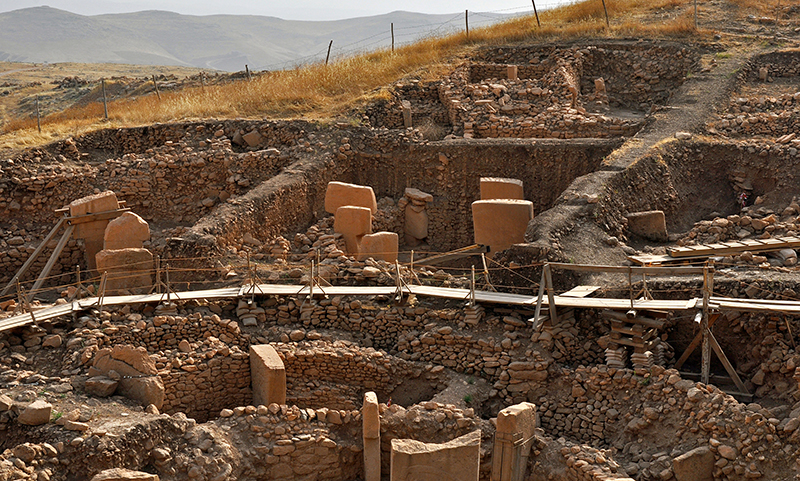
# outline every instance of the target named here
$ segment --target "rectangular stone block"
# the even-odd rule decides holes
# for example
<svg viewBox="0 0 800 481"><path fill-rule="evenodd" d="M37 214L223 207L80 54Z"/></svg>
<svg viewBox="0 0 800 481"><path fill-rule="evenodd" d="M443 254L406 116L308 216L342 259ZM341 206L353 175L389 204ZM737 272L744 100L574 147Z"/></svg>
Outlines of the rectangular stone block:
<svg viewBox="0 0 800 481"><path fill-rule="evenodd" d="M493 448L491 481L522 481L525 477L528 459L537 423L537 413L535 404L524 402L504 409L499 412L497 418L497 426Z"/></svg>
<svg viewBox="0 0 800 481"><path fill-rule="evenodd" d="M387 262L393 263L397 260L399 245L399 237L397 233L391 232L379 232L377 233L364 235L361 239L359 250L359 261L371 257L376 260L383 260Z"/></svg>
<svg viewBox="0 0 800 481"><path fill-rule="evenodd" d="M472 208L474 235L475 244L490 245L490 254L509 248L514 244L524 242L524 236L528 224L533 217L533 205L531 201L517 200L499 200L484 200L472 202Z"/></svg>
<svg viewBox="0 0 800 481"><path fill-rule="evenodd" d="M480 177L480 186L481 200L506 199L517 199L524 200L523 182L517 179L488 177Z"/></svg>
<svg viewBox="0 0 800 481"><path fill-rule="evenodd" d="M627 226L629 232L643 238L659 242L666 242L668 238L664 211L655 210L628 214L626 217L628 221Z"/></svg>
<svg viewBox="0 0 800 481"><path fill-rule="evenodd" d="M364 450L363 454L364 458L364 481L381 481L381 460L380 437L380 421L379 408L377 396L374 392L367 392L364 396L364 400L362 408L362 434Z"/></svg>
<svg viewBox="0 0 800 481"><path fill-rule="evenodd" d="M334 232L341 233L345 241L347 253L351 255L359 254L359 246L363 236L372 233L372 213L367 207L348 206L341 206L336 210L334 224Z"/></svg>
<svg viewBox="0 0 800 481"><path fill-rule="evenodd" d="M508 80L517 80L518 78L518 66L516 65L508 65L507 68L507 76Z"/></svg>
<svg viewBox="0 0 800 481"><path fill-rule="evenodd" d="M284 364L279 355L271 345L250 345L250 361L251 381L254 405L267 405L274 403L282 405L286 403L286 377Z"/></svg>
<svg viewBox="0 0 800 481"><path fill-rule="evenodd" d="M325 199L325 211L334 215L339 207L346 206L351 206L364 207L370 209L371 213L377 212L377 201L372 187L333 181L328 183Z"/></svg>
<svg viewBox="0 0 800 481"><path fill-rule="evenodd" d="M129 248L113 250L102 250L96 254L96 265L99 273L107 272L106 295L128 291L134 293L148 293L152 286L152 273L154 266L152 253L146 249L138 248Z"/></svg>
<svg viewBox="0 0 800 481"><path fill-rule="evenodd" d="M448 442L440 444L427 443L405 439L392 439L391 444L391 456L390 481L478 481L480 465L480 447L481 431L477 430Z"/></svg>

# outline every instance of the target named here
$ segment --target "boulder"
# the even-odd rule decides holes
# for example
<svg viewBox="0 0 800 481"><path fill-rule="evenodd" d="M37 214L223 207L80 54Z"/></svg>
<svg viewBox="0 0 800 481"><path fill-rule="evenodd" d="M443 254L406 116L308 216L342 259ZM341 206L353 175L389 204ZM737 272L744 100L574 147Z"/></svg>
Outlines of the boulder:
<svg viewBox="0 0 800 481"><path fill-rule="evenodd" d="M48 423L50 420L52 409L52 405L42 400L36 400L23 409L18 418L18 422L21 424L34 426Z"/></svg>
<svg viewBox="0 0 800 481"><path fill-rule="evenodd" d="M677 481L713 481L713 476L715 457L708 446L702 446L681 455L673 459L673 472Z"/></svg>
<svg viewBox="0 0 800 481"><path fill-rule="evenodd" d="M159 475L147 473L146 472L134 471L122 468L113 468L101 472L92 477L90 481L159 481Z"/></svg>
<svg viewBox="0 0 800 481"><path fill-rule="evenodd" d="M113 250L129 248L142 248L144 242L150 239L150 231L148 223L135 213L129 212L125 212L119 217L109 222L105 230L104 237L104 250Z"/></svg>

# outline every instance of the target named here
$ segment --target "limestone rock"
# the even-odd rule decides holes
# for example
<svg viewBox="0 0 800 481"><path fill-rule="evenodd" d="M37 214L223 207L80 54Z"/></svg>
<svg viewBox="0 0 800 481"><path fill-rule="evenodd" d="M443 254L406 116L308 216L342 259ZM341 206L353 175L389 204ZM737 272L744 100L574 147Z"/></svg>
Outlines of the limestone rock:
<svg viewBox="0 0 800 481"><path fill-rule="evenodd" d="M107 397L112 395L117 389L119 382L108 378L104 376L99 376L88 379L85 383L85 389L88 394L98 397Z"/></svg>
<svg viewBox="0 0 800 481"><path fill-rule="evenodd" d="M21 424L36 426L48 423L50 420L52 409L52 405L42 400L37 400L24 408L18 418L18 422Z"/></svg>
<svg viewBox="0 0 800 481"><path fill-rule="evenodd" d="M673 459L673 471L677 481L712 481L715 458L713 454L708 446L703 446L692 450L684 454Z"/></svg>
<svg viewBox="0 0 800 481"><path fill-rule="evenodd" d="M113 468L101 472L91 478L91 481L159 481L159 476L154 474L120 468Z"/></svg>
<svg viewBox="0 0 800 481"><path fill-rule="evenodd" d="M104 250L113 250L131 248L142 248L144 242L150 239L150 231L148 223L135 213L129 212L125 212L119 217L110 221L105 229L104 240Z"/></svg>

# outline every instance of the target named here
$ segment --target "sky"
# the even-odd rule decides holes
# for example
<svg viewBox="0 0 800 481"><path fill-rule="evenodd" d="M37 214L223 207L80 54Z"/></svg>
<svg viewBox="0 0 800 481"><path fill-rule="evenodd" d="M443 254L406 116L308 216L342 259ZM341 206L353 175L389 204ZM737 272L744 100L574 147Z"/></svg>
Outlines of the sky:
<svg viewBox="0 0 800 481"><path fill-rule="evenodd" d="M447 14L461 12L468 10L480 12L520 13L531 8L530 0L407 0L400 2L385 0L229 0L222 1L218 0L0 0L0 12L45 5L83 15L132 12L146 10L163 10L192 15L208 15L219 14L272 16L293 20L333 20L356 17L378 15L400 10L433 14ZM559 3L567 3L567 0L537 0L537 10Z"/></svg>

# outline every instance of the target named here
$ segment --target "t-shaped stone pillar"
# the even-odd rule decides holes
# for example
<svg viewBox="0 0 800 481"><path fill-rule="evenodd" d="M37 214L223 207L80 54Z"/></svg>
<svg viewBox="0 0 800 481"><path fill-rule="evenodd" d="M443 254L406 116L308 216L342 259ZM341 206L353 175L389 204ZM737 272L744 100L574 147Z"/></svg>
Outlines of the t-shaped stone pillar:
<svg viewBox="0 0 800 481"><path fill-rule="evenodd" d="M472 207L474 234L475 243L490 246L490 255L508 248L514 244L524 242L524 236L529 222L533 217L533 202L522 200L497 200L483 200L473 202Z"/></svg>
<svg viewBox="0 0 800 481"><path fill-rule="evenodd" d="M359 246L363 236L372 233L372 214L369 208L353 206L348 205L340 207L336 210L334 224L334 232L341 233L345 241L346 249L348 255L355 255L359 253Z"/></svg>
<svg viewBox="0 0 800 481"><path fill-rule="evenodd" d="M492 468L491 481L523 481L537 423L537 413L535 404L525 402L502 409L498 414L493 456L492 461Z"/></svg>
<svg viewBox="0 0 800 481"><path fill-rule="evenodd" d="M364 481L381 481L380 441L380 422L379 409L377 397L374 392L367 392L364 396L364 401L362 409L363 450L364 462Z"/></svg>
<svg viewBox="0 0 800 481"><path fill-rule="evenodd" d="M523 182L517 179L489 177L480 177L480 186L481 200L506 199L515 199L524 200Z"/></svg>
<svg viewBox="0 0 800 481"><path fill-rule="evenodd" d="M77 223L74 235L76 239L83 239L85 247L87 264L91 271L96 269L96 254L104 248L104 237L106 228L109 223L108 219ZM119 210L119 203L115 194L113 191L106 191L85 197L76 200L69 204L69 213L71 217L75 217L90 214L96 214L111 211Z"/></svg>
<svg viewBox="0 0 800 481"><path fill-rule="evenodd" d="M273 347L266 345L250 345L250 361L251 379L254 405L267 405L274 403L281 405L286 403L286 377L284 363Z"/></svg>

